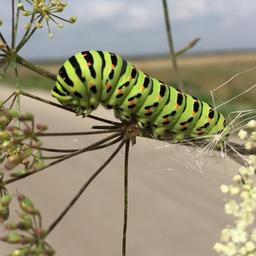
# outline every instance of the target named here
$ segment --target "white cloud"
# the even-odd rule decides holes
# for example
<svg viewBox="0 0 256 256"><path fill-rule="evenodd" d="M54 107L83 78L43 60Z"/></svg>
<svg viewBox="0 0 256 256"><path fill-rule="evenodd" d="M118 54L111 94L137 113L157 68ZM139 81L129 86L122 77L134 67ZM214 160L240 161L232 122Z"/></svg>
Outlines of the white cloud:
<svg viewBox="0 0 256 256"><path fill-rule="evenodd" d="M193 0L195 1L187 0L181 0L177 1L172 1L170 5L169 6L171 10L171 14L176 20L180 20L185 21L195 17L199 15L199 16L204 15L207 13L208 13L208 9L207 0Z"/></svg>
<svg viewBox="0 0 256 256"><path fill-rule="evenodd" d="M71 6L72 6L72 10L78 17L80 21L93 22L98 21L96 20L112 19L121 12L125 7L125 3L117 0L96 0L92 1L87 1L82 4L80 3L82 2L74 1L74 2Z"/></svg>
<svg viewBox="0 0 256 256"><path fill-rule="evenodd" d="M127 6L121 20L115 25L118 29L127 31L136 30L148 29L157 24L158 24L159 18L161 18L161 11L157 10L153 10L150 8L146 8L142 6Z"/></svg>

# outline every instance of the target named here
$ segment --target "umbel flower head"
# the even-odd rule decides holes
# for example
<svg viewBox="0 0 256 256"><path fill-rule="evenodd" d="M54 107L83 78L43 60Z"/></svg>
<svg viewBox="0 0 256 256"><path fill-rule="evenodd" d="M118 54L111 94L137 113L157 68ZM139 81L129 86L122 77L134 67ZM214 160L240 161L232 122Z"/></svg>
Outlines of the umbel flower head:
<svg viewBox="0 0 256 256"><path fill-rule="evenodd" d="M226 214L232 216L234 219L234 224L226 227L222 230L220 242L216 243L214 246L215 251L224 256L256 256L256 230L255 226L256 204L256 186L255 182L256 164L256 155L250 155L247 160L247 165L239 168L239 173L233 177L234 184L230 185L222 185L221 188L222 193L229 194L232 199L227 201L225 205L225 210ZM240 131L238 135L244 142L247 149L249 144L251 149L256 147L255 140L256 128L256 120L251 120L244 129Z"/></svg>
<svg viewBox="0 0 256 256"><path fill-rule="evenodd" d="M65 8L67 5L67 3L60 0L26 0L24 4L21 2L17 4L18 8L22 13L24 16L28 16L32 17L29 23L25 24L25 29L29 29L33 26L36 28L41 28L45 25L42 24L45 22L47 26L49 34L49 37L52 38L53 37L53 33L51 31L50 26L50 22L53 22L57 27L61 28L63 27L63 23L61 22L75 23L77 19L76 16L72 16L68 19L63 18L58 15L59 13L63 12Z"/></svg>

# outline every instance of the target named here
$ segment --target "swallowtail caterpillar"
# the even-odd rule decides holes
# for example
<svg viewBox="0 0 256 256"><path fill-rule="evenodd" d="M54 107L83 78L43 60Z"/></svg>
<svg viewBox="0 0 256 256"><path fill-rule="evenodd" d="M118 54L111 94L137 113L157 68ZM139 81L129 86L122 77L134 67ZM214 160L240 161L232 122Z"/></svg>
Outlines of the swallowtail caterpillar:
<svg viewBox="0 0 256 256"><path fill-rule="evenodd" d="M175 140L182 141L187 138L197 138L219 134L224 130L226 136L228 132L224 116L207 103L187 94L181 92L177 89L149 76L145 73L137 69L130 63L118 55L105 51L89 50L75 54L66 61L60 69L57 78L56 84L52 91L52 95L62 104L71 108L78 114L89 114L101 104L108 109L114 109L117 118L123 121L130 121L135 119L142 132L147 129L154 138L163 138L167 135Z"/></svg>

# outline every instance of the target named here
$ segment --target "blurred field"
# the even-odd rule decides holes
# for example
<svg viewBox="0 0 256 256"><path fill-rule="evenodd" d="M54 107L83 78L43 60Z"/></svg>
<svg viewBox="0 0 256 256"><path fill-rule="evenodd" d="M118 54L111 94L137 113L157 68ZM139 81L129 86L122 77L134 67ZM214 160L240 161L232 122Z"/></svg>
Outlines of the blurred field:
<svg viewBox="0 0 256 256"><path fill-rule="evenodd" d="M233 76L240 72L243 72L256 66L256 52L240 52L224 53L198 54L180 57L178 62L181 75L185 85L186 92L205 100L211 103L210 90L212 90ZM169 56L156 56L152 57L127 57L136 67L146 72L150 75L163 81L171 85L175 85L176 78L172 68L171 61ZM241 93L256 83L256 70L252 70L237 77L224 87L214 92L215 100L217 100L217 104L222 103L231 98ZM22 88L29 87L50 90L53 85L52 81L41 77L27 70L21 69L20 72ZM227 105L225 107L226 112L233 110L253 108L255 107L255 101L256 89L254 88L253 90ZM52 64L38 63L55 74L62 62L59 61L55 63L51 62ZM4 78L1 83L14 84L14 79Z"/></svg>

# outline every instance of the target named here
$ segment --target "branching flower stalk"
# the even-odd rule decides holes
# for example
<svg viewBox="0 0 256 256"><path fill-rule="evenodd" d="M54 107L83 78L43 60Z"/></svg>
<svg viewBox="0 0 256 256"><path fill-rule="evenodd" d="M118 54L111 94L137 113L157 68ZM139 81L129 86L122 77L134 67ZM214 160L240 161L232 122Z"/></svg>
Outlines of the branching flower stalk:
<svg viewBox="0 0 256 256"><path fill-rule="evenodd" d="M12 256L40 255L51 256L55 254L53 249L45 240L47 232L42 226L42 219L40 211L36 208L33 203L29 198L22 194L18 193L15 197L17 198L19 205L20 211L19 209L18 215L15 222L11 222L4 225L7 234L1 235L0 240L7 243L20 246L7 255ZM11 198L10 194L6 196L2 197L0 202L3 206L3 204L10 204Z"/></svg>
<svg viewBox="0 0 256 256"><path fill-rule="evenodd" d="M53 222L49 227L47 231L47 235L52 231L63 218L72 207L77 201L83 193L85 190L91 183L101 172L114 158L122 148L126 142L127 140L127 138L123 137L120 144L118 146L113 152L107 160L95 171L92 175L84 184L73 198L68 205L61 213Z"/></svg>

